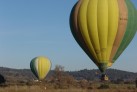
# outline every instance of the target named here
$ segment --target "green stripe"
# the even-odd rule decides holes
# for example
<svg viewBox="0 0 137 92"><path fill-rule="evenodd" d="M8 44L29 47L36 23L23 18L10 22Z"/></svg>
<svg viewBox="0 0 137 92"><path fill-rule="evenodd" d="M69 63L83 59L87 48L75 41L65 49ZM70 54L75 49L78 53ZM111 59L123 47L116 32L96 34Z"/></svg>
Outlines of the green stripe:
<svg viewBox="0 0 137 92"><path fill-rule="evenodd" d="M31 70L36 77L38 78L37 69L36 71L35 64L35 59L37 58L35 58L31 60L30 66Z"/></svg>
<svg viewBox="0 0 137 92"><path fill-rule="evenodd" d="M113 63L116 59L117 61L118 56L119 57L129 44L133 38L136 32L137 26L136 28L137 15L135 7L133 5L130 0L125 0L128 10L128 22L126 31L122 41L118 50L116 54L113 59Z"/></svg>
<svg viewBox="0 0 137 92"><path fill-rule="evenodd" d="M108 67L108 65L107 67L108 63L99 63L99 66L98 67L101 72L104 73L105 71Z"/></svg>

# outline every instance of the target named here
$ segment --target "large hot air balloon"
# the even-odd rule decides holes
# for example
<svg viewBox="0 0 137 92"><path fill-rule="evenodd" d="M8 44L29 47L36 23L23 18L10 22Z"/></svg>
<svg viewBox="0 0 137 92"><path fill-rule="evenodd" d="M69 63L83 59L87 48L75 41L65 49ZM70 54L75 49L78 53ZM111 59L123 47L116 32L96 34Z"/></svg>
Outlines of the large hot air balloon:
<svg viewBox="0 0 137 92"><path fill-rule="evenodd" d="M90 58L98 67L102 73L116 61L117 59L126 48L129 44L133 38L136 32L137 28L137 14L136 10L131 1L132 0L79 0L74 6L71 12L70 19L70 25L71 31L75 39L80 46Z"/></svg>
<svg viewBox="0 0 137 92"><path fill-rule="evenodd" d="M31 70L36 77L40 80L43 80L47 75L51 68L51 63L49 59L45 57L41 56L37 57L35 57L35 58L31 60L30 65Z"/></svg>

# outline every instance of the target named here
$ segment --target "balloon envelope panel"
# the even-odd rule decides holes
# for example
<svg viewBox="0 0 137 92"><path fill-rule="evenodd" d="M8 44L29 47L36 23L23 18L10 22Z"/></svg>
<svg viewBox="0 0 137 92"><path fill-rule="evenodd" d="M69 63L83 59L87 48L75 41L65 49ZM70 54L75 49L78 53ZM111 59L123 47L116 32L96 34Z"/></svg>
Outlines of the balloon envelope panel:
<svg viewBox="0 0 137 92"><path fill-rule="evenodd" d="M137 22L137 13L135 8L131 2L130 0L79 0L72 9L70 17L70 25L71 31L75 39L80 46L86 53L90 58L99 68L101 72L103 72L114 63L121 54L126 48L129 44L133 38L136 32L137 28L136 26Z"/></svg>

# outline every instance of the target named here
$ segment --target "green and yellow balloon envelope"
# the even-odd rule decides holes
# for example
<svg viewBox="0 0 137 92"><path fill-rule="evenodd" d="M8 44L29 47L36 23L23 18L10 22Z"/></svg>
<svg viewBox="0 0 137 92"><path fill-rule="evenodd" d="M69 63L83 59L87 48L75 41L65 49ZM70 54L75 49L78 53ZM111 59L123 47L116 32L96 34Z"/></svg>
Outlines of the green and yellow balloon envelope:
<svg viewBox="0 0 137 92"><path fill-rule="evenodd" d="M47 75L51 68L51 63L49 59L45 57L41 56L37 57L35 57L35 58L31 60L30 65L31 70L36 77L40 80L43 80Z"/></svg>
<svg viewBox="0 0 137 92"><path fill-rule="evenodd" d="M129 44L133 38L136 32L137 28L137 13L135 8L131 2L130 0L79 0L72 9L70 17L70 25L71 31L75 39L80 46L90 58L99 68L101 72L104 72L108 67L112 66L112 65L122 53L126 48Z"/></svg>

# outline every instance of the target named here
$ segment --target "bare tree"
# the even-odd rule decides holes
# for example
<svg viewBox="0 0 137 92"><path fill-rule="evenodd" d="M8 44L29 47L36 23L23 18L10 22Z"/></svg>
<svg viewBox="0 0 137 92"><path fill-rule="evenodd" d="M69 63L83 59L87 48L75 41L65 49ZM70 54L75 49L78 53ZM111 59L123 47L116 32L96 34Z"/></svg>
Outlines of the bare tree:
<svg viewBox="0 0 137 92"><path fill-rule="evenodd" d="M61 81L64 71L64 67L60 65L56 65L54 71L55 72L54 75L55 80Z"/></svg>
<svg viewBox="0 0 137 92"><path fill-rule="evenodd" d="M64 67L60 65L56 65L55 70L54 68L54 73L52 77L52 82L55 83L57 89L58 88L66 88L70 87L70 85L74 83L74 79L72 75L71 77L68 73L64 72Z"/></svg>

